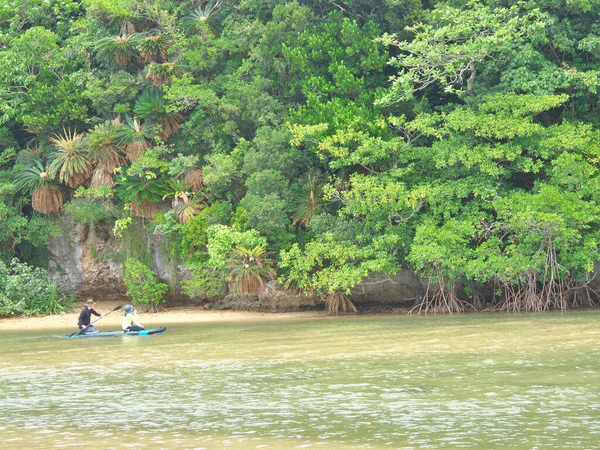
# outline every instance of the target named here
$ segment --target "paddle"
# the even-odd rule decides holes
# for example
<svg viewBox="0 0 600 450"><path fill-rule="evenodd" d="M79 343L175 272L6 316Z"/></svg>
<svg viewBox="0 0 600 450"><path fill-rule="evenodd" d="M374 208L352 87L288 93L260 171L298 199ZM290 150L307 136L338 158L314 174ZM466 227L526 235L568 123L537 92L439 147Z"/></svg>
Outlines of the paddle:
<svg viewBox="0 0 600 450"><path fill-rule="evenodd" d="M101 316L97 319L91 322L90 325L94 324L95 323L103 318L108 315L122 308L122 305L119 305L109 312ZM82 329L75 333L73 333L68 337L70 338L77 335L81 334L82 332L85 328L82 328Z"/></svg>

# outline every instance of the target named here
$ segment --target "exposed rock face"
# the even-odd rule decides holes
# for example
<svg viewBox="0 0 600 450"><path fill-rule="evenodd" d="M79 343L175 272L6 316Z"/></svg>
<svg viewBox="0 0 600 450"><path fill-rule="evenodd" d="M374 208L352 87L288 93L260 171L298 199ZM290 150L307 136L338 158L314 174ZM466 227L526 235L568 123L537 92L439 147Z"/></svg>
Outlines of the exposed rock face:
<svg viewBox="0 0 600 450"><path fill-rule="evenodd" d="M91 231L87 225L74 224L70 216L66 215L59 219L59 223L66 231L60 236L52 238L48 247L51 255L48 267L50 277L57 281L63 290L81 297L92 297L97 299L118 300L124 297L125 290L122 280L122 266L106 258L99 258L99 255L106 255L116 250L118 245L108 232L100 227L95 231Z"/></svg>
<svg viewBox="0 0 600 450"><path fill-rule="evenodd" d="M264 292L257 295L247 294L230 294L207 305L207 308L221 310L241 310L267 312L288 312L308 310L314 310L319 303L317 298L312 296L298 295L280 290L273 292Z"/></svg>
<svg viewBox="0 0 600 450"><path fill-rule="evenodd" d="M383 305L396 304L415 304L421 301L425 294L425 286L423 281L414 272L408 271L402 271L394 275L382 274L374 274L367 278L362 285L358 286L352 290L350 298L355 305L360 308L361 304L379 304Z"/></svg>

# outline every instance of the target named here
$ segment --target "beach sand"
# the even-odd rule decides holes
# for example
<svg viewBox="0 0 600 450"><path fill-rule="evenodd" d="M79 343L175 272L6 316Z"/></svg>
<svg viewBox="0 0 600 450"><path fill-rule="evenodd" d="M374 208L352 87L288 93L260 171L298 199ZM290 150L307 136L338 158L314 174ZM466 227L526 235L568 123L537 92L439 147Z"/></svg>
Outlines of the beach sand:
<svg viewBox="0 0 600 450"><path fill-rule="evenodd" d="M204 310L201 306L190 306L162 308L156 313L138 311L138 319L147 328L174 323L195 323L218 322L247 321L287 320L322 317L329 315L325 311L317 311L278 313L265 313L255 312ZM9 330L48 329L67 329L71 328L76 332L79 312L86 302L76 302L74 312L57 315L16 317L0 317L0 331ZM121 325L122 309L113 312L100 320L96 325L102 331L119 330ZM97 301L94 308L101 314L106 314L122 303ZM92 321L99 318L92 316Z"/></svg>

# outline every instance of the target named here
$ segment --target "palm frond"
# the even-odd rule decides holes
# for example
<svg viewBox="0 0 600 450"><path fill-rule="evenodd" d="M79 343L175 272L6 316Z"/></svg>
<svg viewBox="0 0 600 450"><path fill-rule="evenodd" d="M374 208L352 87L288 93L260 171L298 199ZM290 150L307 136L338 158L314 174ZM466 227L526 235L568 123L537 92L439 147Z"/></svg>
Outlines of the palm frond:
<svg viewBox="0 0 600 450"><path fill-rule="evenodd" d="M156 34L145 35L147 36L138 43L138 48L141 58L144 62L156 62L165 61L167 58L168 50L172 41L168 35L154 32Z"/></svg>
<svg viewBox="0 0 600 450"><path fill-rule="evenodd" d="M185 32L191 35L194 34L201 34L207 29L213 32L214 35L218 35L221 27L217 16L218 10L221 5L221 0L216 0L218 1L204 3L193 10L189 15L182 18L182 25Z"/></svg>
<svg viewBox="0 0 600 450"><path fill-rule="evenodd" d="M140 122L137 117L131 118L130 116L126 116L124 125L116 130L116 136L118 144L124 147L128 159L133 162L139 158L150 145L151 140L154 136L154 123L151 121Z"/></svg>
<svg viewBox="0 0 600 450"><path fill-rule="evenodd" d="M185 193L181 193L180 197L183 200L174 206L174 212L176 220L181 223L186 223L194 216L198 215L201 211L204 205L200 198L196 197L189 198Z"/></svg>
<svg viewBox="0 0 600 450"><path fill-rule="evenodd" d="M155 88L144 91L134 106L133 112L139 117L145 120L151 120L161 125L163 129L162 133L162 137L166 139L176 132L179 128L179 124L184 118L178 113L168 111L169 102L165 99L163 91Z"/></svg>
<svg viewBox="0 0 600 450"><path fill-rule="evenodd" d="M316 215L325 212L327 203L323 198L323 189L319 182L318 176L308 175L306 182L293 192L292 203L293 212L292 219L294 224L298 223L302 226L308 226L312 218Z"/></svg>
<svg viewBox="0 0 600 450"><path fill-rule="evenodd" d="M63 203L62 194L59 188L54 185L48 185L46 186L41 186L34 191L32 198L32 208L37 211L46 214L57 213L62 209Z"/></svg>
<svg viewBox="0 0 600 450"><path fill-rule="evenodd" d="M99 55L105 59L114 60L120 65L126 65L130 63L133 57L137 56L138 52L137 47L144 35L136 33L124 34L112 37L108 37L101 39L95 43L95 48Z"/></svg>
<svg viewBox="0 0 600 450"><path fill-rule="evenodd" d="M163 198L168 191L168 182L159 174L155 174L158 175L154 177L134 175L123 176L119 177L115 191L121 199L132 204L132 212L136 215L149 218L154 216L156 212L156 206Z"/></svg>
<svg viewBox="0 0 600 450"><path fill-rule="evenodd" d="M92 164L85 153L86 149L84 139L84 135L64 129L62 135L57 135L50 139L56 150L52 156L52 162L49 167L50 176L54 178L58 172L60 182L64 182L69 187L74 188L80 185L88 179L91 173Z"/></svg>
<svg viewBox="0 0 600 450"><path fill-rule="evenodd" d="M93 188L99 188L105 186L111 187L115 185L113 172L109 172L105 170L105 168L101 166L97 166L93 171L92 174L90 186Z"/></svg>
<svg viewBox="0 0 600 450"><path fill-rule="evenodd" d="M175 62L170 62L156 63L154 62L149 65L147 70L146 77L152 79L155 86L160 88L164 84L170 85L173 76L179 76L183 73L180 65Z"/></svg>
<svg viewBox="0 0 600 450"><path fill-rule="evenodd" d="M125 160L125 156L119 145L117 132L121 126L111 121L107 121L97 126L88 133L87 142L88 152L91 160L102 170L107 173L112 174L114 169L124 164Z"/></svg>
<svg viewBox="0 0 600 450"><path fill-rule="evenodd" d="M234 256L229 261L230 276L235 288L237 292L241 293L252 294L262 291L264 287L264 280L274 277L275 271L270 267L271 261L264 258L266 252L264 246L258 245L251 249L243 246L237 246L234 250Z"/></svg>
<svg viewBox="0 0 600 450"><path fill-rule="evenodd" d="M37 160L32 166L26 167L15 174L14 180L17 191L28 195L32 193L32 208L37 211L47 214L58 212L62 209L62 194L59 188L55 185L46 168Z"/></svg>

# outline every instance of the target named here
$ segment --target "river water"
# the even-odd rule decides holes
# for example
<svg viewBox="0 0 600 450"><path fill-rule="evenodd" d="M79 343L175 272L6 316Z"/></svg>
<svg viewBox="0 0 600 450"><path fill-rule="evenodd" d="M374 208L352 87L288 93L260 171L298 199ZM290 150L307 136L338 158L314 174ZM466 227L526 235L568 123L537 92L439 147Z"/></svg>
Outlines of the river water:
<svg viewBox="0 0 600 450"><path fill-rule="evenodd" d="M472 315L427 317L393 316L365 316L283 320L279 321L167 325L167 333L153 336L65 339L60 336L73 330L0 331L0 447L4 449L45 448L285 449L300 448L331 449L600 449L600 312L532 315Z"/></svg>

